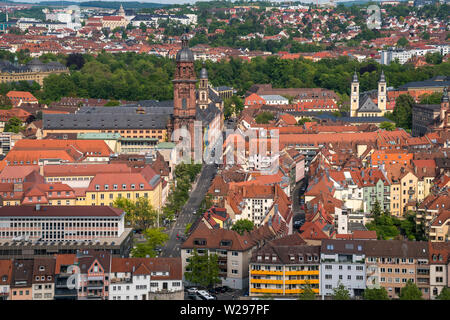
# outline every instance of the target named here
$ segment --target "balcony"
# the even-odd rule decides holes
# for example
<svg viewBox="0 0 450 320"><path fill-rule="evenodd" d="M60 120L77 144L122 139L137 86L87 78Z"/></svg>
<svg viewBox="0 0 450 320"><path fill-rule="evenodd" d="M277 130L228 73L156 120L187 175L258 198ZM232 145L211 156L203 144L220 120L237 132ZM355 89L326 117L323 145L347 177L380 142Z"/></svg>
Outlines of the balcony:
<svg viewBox="0 0 450 320"><path fill-rule="evenodd" d="M315 271L289 271L285 272L286 277L287 276L292 275L319 275L319 271L317 270L313 270Z"/></svg>
<svg viewBox="0 0 450 320"><path fill-rule="evenodd" d="M112 278L111 280L111 284L124 283L132 283L132 279L130 278Z"/></svg>
<svg viewBox="0 0 450 320"><path fill-rule="evenodd" d="M254 275L281 275L284 273L281 271L274 271L258 270L251 270L251 274Z"/></svg>
<svg viewBox="0 0 450 320"><path fill-rule="evenodd" d="M257 283L274 284L283 284L283 280L279 280L263 279L251 279L250 283Z"/></svg>
<svg viewBox="0 0 450 320"><path fill-rule="evenodd" d="M305 290L301 289L286 289L285 292L285 294L298 294L303 292ZM312 289L313 292L317 294L319 294L319 289Z"/></svg>
<svg viewBox="0 0 450 320"><path fill-rule="evenodd" d="M88 290L94 289L94 290L96 289L103 288L104 284L103 281L88 281L87 286Z"/></svg>
<svg viewBox="0 0 450 320"><path fill-rule="evenodd" d="M253 293L275 293L282 294L283 292L283 290L281 289L272 289L254 288L250 288L250 292Z"/></svg>
<svg viewBox="0 0 450 320"><path fill-rule="evenodd" d="M310 280L287 280L286 279L285 284L315 284L319 284L319 279L312 279Z"/></svg>

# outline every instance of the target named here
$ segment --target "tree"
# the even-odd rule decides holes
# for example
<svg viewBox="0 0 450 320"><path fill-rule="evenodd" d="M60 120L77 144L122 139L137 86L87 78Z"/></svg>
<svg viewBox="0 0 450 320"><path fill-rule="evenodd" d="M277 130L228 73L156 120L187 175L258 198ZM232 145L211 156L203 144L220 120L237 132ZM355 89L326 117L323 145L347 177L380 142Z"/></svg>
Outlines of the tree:
<svg viewBox="0 0 450 320"><path fill-rule="evenodd" d="M441 52L435 52L433 53L427 53L425 56L426 62L432 64L436 65L441 64L443 60L443 56L439 53Z"/></svg>
<svg viewBox="0 0 450 320"><path fill-rule="evenodd" d="M69 69L72 65L75 70L79 70L84 66L85 62L85 60L82 54L78 53L71 53L73 54L69 54L67 58L66 65Z"/></svg>
<svg viewBox="0 0 450 320"><path fill-rule="evenodd" d="M341 282L336 289L335 287L333 290L333 294L332 296L333 300L350 300L350 296L349 292L346 288Z"/></svg>
<svg viewBox="0 0 450 320"><path fill-rule="evenodd" d="M412 108L414 104L414 99L410 95L406 94L401 94L396 100L395 106L392 115L397 126L406 129L411 129L412 125Z"/></svg>
<svg viewBox="0 0 450 320"><path fill-rule="evenodd" d="M142 31L143 32L145 33L147 30L147 25L143 22L141 22L139 27Z"/></svg>
<svg viewBox="0 0 450 320"><path fill-rule="evenodd" d="M272 120L274 119L274 115L272 113L268 112L263 112L259 114L255 117L255 119L256 123L261 124L267 124Z"/></svg>
<svg viewBox="0 0 450 320"><path fill-rule="evenodd" d="M372 212L371 212L374 217L378 217L380 216L382 212L380 204L377 199L372 209Z"/></svg>
<svg viewBox="0 0 450 320"><path fill-rule="evenodd" d="M400 294L399 296L400 300L423 300L421 291L417 286L417 285L410 280L409 280L406 285L402 288L401 289Z"/></svg>
<svg viewBox="0 0 450 320"><path fill-rule="evenodd" d="M240 219L235 222L232 227L231 230L233 230L237 232L241 235L243 235L245 231L249 232L253 230L254 228L254 224L251 220L245 219Z"/></svg>
<svg viewBox="0 0 450 320"><path fill-rule="evenodd" d="M364 292L363 296L365 300L389 300L388 294L385 288L383 287L379 287L381 288L368 288L364 290Z"/></svg>
<svg viewBox="0 0 450 320"><path fill-rule="evenodd" d="M156 248L164 245L169 238L167 234L163 232L163 228L154 228L150 229L145 229L144 234L146 241L145 243L140 243L136 244L136 247L132 249L131 253L133 257L156 257L157 253Z"/></svg>
<svg viewBox="0 0 450 320"><path fill-rule="evenodd" d="M437 297L436 299L441 300L450 300L450 288L448 287L444 287L441 292Z"/></svg>
<svg viewBox="0 0 450 320"><path fill-rule="evenodd" d="M11 100L5 95L0 95L0 109L11 109L13 106Z"/></svg>
<svg viewBox="0 0 450 320"><path fill-rule="evenodd" d="M186 223L185 230L185 235L189 235L188 234L192 226L192 223L188 223L187 225Z"/></svg>
<svg viewBox="0 0 450 320"><path fill-rule="evenodd" d="M127 223L128 223L132 226L134 230L139 231L147 230L148 228L156 226L158 214L157 210L153 208L151 204L149 199L144 197L140 197L134 202L125 198L118 198L113 202L113 206L120 209L124 210L126 214L125 218Z"/></svg>
<svg viewBox="0 0 450 320"><path fill-rule="evenodd" d="M397 43L397 46L400 47L405 47L409 44L408 40L404 37L403 37L399 39Z"/></svg>
<svg viewBox="0 0 450 320"><path fill-rule="evenodd" d="M396 127L394 123L386 121L385 121L380 124L380 128L388 131L392 131L396 129Z"/></svg>
<svg viewBox="0 0 450 320"><path fill-rule="evenodd" d="M440 104L441 102L442 97L442 93L438 92L435 92L431 94L424 94L419 97L420 104Z"/></svg>
<svg viewBox="0 0 450 320"><path fill-rule="evenodd" d="M117 100L111 100L107 102L104 106L119 106L120 104L121 103Z"/></svg>
<svg viewBox="0 0 450 320"><path fill-rule="evenodd" d="M15 117L13 117L9 119L5 125L4 130L4 132L12 132L17 133L23 128L22 123L22 122L19 118Z"/></svg>
<svg viewBox="0 0 450 320"><path fill-rule="evenodd" d="M202 286L207 287L211 287L220 282L219 273L218 257L217 254L210 254L206 253L201 255L197 253L197 249L194 249L192 256L189 257L189 261L186 267L185 277L187 281Z"/></svg>
<svg viewBox="0 0 450 320"><path fill-rule="evenodd" d="M303 290L300 294L299 292L298 300L315 300L316 296L316 294L313 290L309 282L307 280L306 283L303 287L302 290Z"/></svg>

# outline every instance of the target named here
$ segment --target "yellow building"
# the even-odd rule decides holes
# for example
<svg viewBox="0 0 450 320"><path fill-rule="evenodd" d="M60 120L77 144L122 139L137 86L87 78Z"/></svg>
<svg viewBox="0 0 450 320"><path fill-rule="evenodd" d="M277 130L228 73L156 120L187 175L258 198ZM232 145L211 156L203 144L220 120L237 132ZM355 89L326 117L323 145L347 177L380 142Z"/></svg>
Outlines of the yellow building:
<svg viewBox="0 0 450 320"><path fill-rule="evenodd" d="M249 296L258 296L265 295L296 296L303 292L306 285L310 285L312 289L318 296L320 292L320 246L273 244L270 243L253 253L249 267Z"/></svg>
<svg viewBox="0 0 450 320"><path fill-rule="evenodd" d="M390 201L391 214L398 217L405 216L407 207L415 206L418 199L418 179L412 168L399 164L385 166L388 178L391 180Z"/></svg>
<svg viewBox="0 0 450 320"><path fill-rule="evenodd" d="M116 199L121 198L125 198L134 201L141 197L148 198L152 206L156 209L162 208L162 181L160 176L156 174L154 170L149 167L145 167L140 173L99 173L93 178L88 187L83 194L78 194L77 199L77 205L102 205L111 206Z"/></svg>

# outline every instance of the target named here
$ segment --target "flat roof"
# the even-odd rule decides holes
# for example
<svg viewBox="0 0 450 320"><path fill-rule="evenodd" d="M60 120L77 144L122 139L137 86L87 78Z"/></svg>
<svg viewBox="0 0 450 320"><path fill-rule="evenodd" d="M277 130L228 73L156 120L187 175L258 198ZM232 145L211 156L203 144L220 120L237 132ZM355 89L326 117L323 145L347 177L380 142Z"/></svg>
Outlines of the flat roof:
<svg viewBox="0 0 450 320"><path fill-rule="evenodd" d="M20 206L5 206L0 208L0 217L76 217L119 217L123 215L125 211L108 206L41 206L38 211L35 206L30 206L22 205Z"/></svg>

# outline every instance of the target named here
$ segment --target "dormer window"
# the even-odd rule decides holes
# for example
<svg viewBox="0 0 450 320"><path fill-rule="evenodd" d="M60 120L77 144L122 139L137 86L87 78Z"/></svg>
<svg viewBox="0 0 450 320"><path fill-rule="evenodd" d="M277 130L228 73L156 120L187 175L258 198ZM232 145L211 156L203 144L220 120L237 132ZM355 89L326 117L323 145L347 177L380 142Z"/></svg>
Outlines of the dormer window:
<svg viewBox="0 0 450 320"><path fill-rule="evenodd" d="M131 184L131 189L134 190L135 188L135 184Z"/></svg>
<svg viewBox="0 0 450 320"><path fill-rule="evenodd" d="M105 190L109 190L109 185L107 184L105 184L104 187Z"/></svg>
<svg viewBox="0 0 450 320"><path fill-rule="evenodd" d="M122 184L122 189L126 189L126 184Z"/></svg>
<svg viewBox="0 0 450 320"><path fill-rule="evenodd" d="M262 260L262 256L260 255L258 255L257 258L258 261L261 261Z"/></svg>
<svg viewBox="0 0 450 320"><path fill-rule="evenodd" d="M40 266L39 269L39 271L45 271L45 267L44 266Z"/></svg>

